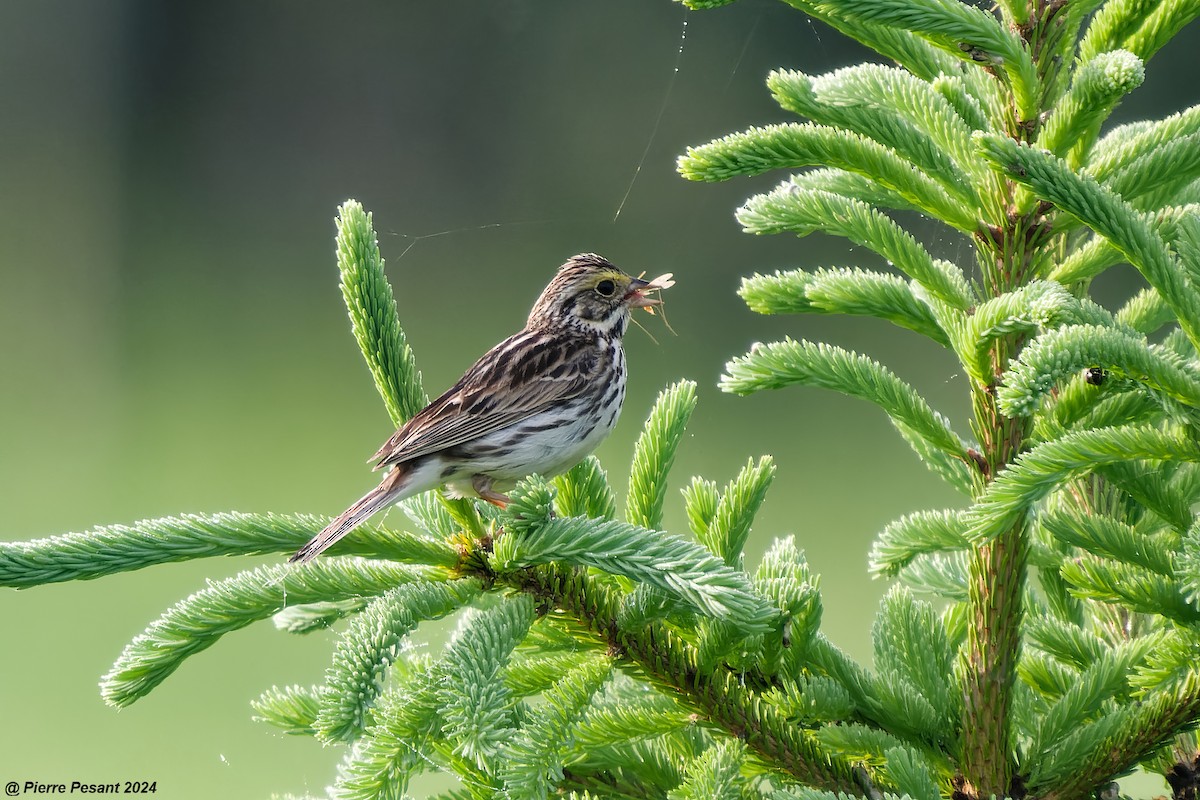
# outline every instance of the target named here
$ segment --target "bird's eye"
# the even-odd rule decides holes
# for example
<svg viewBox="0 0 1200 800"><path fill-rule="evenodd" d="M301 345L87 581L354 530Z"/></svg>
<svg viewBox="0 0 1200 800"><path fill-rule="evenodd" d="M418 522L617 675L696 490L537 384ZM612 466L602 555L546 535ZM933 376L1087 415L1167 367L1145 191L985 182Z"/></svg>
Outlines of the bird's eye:
<svg viewBox="0 0 1200 800"><path fill-rule="evenodd" d="M595 290L601 295L605 297L612 297L616 290L616 286L614 281L606 279L601 281L596 285Z"/></svg>

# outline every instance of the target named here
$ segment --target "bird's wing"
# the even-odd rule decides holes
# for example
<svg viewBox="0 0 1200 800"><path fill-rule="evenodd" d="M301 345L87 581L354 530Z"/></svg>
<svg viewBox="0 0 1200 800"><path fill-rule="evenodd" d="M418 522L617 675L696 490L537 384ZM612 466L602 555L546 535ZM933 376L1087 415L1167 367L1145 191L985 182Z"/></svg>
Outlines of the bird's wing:
<svg viewBox="0 0 1200 800"><path fill-rule="evenodd" d="M554 405L578 396L608 368L609 350L598 347L594 340L526 330L503 341L478 360L457 383L403 425L375 454L376 468L384 468L463 443L518 422Z"/></svg>

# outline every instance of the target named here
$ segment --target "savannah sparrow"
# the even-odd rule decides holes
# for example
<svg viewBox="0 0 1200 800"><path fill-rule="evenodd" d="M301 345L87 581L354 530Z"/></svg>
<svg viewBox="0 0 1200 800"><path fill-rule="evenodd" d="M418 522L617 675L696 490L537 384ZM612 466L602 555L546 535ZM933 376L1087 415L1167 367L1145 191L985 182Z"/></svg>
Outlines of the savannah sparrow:
<svg viewBox="0 0 1200 800"><path fill-rule="evenodd" d="M502 507L509 499L499 490L534 472L548 477L568 470L593 450L613 429L625 399L626 369L622 341L633 308L651 308L661 301L646 294L673 285L668 274L649 282L631 277L597 254L580 254L565 262L535 303L524 329L488 351L448 390L399 428L375 454L376 469L389 468L381 483L342 513L289 560L300 563L314 558L377 511L413 495L443 485L455 496L477 496Z"/></svg>

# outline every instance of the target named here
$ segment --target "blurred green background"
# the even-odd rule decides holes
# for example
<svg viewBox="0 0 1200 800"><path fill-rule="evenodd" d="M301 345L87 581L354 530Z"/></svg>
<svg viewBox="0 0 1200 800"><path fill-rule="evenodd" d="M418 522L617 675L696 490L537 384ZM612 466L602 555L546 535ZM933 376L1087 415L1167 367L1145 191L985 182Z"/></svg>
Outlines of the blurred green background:
<svg viewBox="0 0 1200 800"><path fill-rule="evenodd" d="M624 486L633 441L658 389L681 377L696 379L701 397L673 477L675 488L697 473L725 483L748 458L770 452L778 465L777 481L752 536L752 562L773 537L795 533L823 580L827 633L856 656L869 660L871 615L885 586L866 577L866 555L874 533L900 514L959 502L917 461L874 408L817 391L795 390L734 399L714 388L724 362L754 342L792 334L869 352L917 386L966 433L966 382L948 357L917 336L863 320L756 317L734 295L740 277L755 270L878 263L837 239L747 238L732 220L732 209L782 176L715 185L686 184L673 170L683 148L755 124L787 119L762 86L769 69L783 65L820 73L864 59L861 49L775 0L746 0L721 10L690 14L667 0L499 0L490 3L62 2L0 3L0 498L6 515L0 538L18 540L159 515L234 509L336 513L373 483L363 461L391 430L347 328L332 255L334 210L350 196L373 212L404 324L432 394L446 387L485 349L520 326L530 305L558 264L576 251L598 251L634 273L674 271L679 283L667 297L674 336L649 316L627 338L632 378L623 422L599 452L617 486ZM161 567L97 581L2 593L3 670L0 674L0 780L157 780L159 796L181 798L323 791L341 754L252 722L248 701L271 684L319 682L336 634L289 637L266 623L234 634L190 661L150 697L119 713L102 705L95 684L126 642L167 607L199 587L259 562L219 560ZM1195 44L1191 31L1151 61L1147 83L1120 108L1119 120L1161 115L1196 103ZM967 261L970 248L931 229L922 236L941 256ZM1130 292L1131 276L1120 272L1101 289L1114 298ZM668 527L685 531L678 493L670 494Z"/></svg>

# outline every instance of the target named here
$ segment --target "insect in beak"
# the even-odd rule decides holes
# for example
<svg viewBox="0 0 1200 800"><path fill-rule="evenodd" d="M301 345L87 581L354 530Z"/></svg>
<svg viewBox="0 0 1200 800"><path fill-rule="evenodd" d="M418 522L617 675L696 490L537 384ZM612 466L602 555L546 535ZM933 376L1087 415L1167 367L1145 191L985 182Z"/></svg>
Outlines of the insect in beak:
<svg viewBox="0 0 1200 800"><path fill-rule="evenodd" d="M625 302L632 308L645 308L650 314L654 314L654 306L662 305L662 300L656 297L648 297L648 293L655 293L675 285L670 272L657 277L650 281L646 281L639 278L633 278L630 287L624 298Z"/></svg>
<svg viewBox="0 0 1200 800"><path fill-rule="evenodd" d="M636 278L631 281L630 287L624 296L623 301L631 308L646 308L650 310L652 306L661 304L661 300L657 298L647 296L646 292L651 291L649 282L648 282Z"/></svg>

